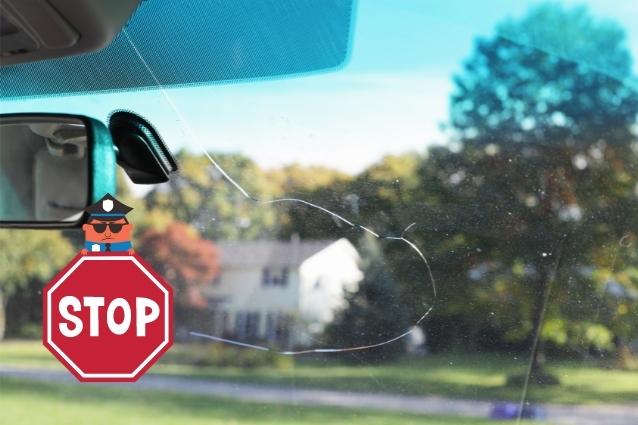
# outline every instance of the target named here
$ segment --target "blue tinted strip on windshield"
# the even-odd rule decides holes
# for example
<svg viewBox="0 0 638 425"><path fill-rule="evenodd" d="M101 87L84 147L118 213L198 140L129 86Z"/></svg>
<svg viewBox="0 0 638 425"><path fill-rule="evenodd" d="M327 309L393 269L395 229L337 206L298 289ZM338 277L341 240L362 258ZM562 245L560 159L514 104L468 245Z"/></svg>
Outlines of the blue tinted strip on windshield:
<svg viewBox="0 0 638 425"><path fill-rule="evenodd" d="M186 2L177 2L170 0L153 0L142 2L126 27L126 31L152 69L163 86L208 84L220 81L246 80L312 72L340 67L348 57L353 0L288 0L266 1L240 0L228 1L193 0ZM158 86L148 74L124 35L120 33L108 47L98 52L72 57L0 68L0 97L9 98L124 90L134 88L150 88Z"/></svg>

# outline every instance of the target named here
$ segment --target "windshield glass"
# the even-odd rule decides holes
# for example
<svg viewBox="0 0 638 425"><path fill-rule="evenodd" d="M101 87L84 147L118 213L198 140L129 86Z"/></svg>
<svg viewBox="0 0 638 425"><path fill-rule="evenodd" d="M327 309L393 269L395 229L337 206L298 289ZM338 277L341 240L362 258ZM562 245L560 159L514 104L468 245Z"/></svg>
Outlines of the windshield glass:
<svg viewBox="0 0 638 425"><path fill-rule="evenodd" d="M341 67L348 57L354 13L352 0L324 0L320 2L285 0L275 3L270 2L256 3L250 0L235 0L231 2L204 0L190 0L187 8L171 0L141 1L130 19L109 45L94 52L44 61L24 63L0 68L0 77L3 81L2 96L8 98L101 92L113 92L152 88L158 84L184 87L196 85L246 81L295 75L306 75L319 71Z"/></svg>
<svg viewBox="0 0 638 425"><path fill-rule="evenodd" d="M0 230L0 361L0 407L14 422L65 423L97 410L105 424L127 418L135 423L350 423L488 424L504 419L561 424L638 423L638 222L638 67L638 7L631 2L544 3L534 2L484 2L356 1L345 64L326 71L284 78L172 87L130 38L119 47L141 61L134 78L152 83L146 90L3 100L2 112L59 112L86 115L105 121L115 110L133 111L151 122L176 157L179 169L166 184L134 186L122 171L119 175L117 198L134 208L127 216L134 225L133 248L175 287L175 344L139 383L120 388L74 385L62 367L40 344L42 286L83 247L82 231ZM205 40L214 43L213 33L201 33Z"/></svg>

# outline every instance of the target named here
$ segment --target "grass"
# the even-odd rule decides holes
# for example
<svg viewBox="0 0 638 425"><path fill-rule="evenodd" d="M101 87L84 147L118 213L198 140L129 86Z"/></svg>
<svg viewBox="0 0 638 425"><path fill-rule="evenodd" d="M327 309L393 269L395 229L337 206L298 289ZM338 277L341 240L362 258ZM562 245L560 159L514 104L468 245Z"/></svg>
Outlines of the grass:
<svg viewBox="0 0 638 425"><path fill-rule="evenodd" d="M358 425L408 424L431 425L489 425L497 422L479 419L375 412L340 408L312 408L284 405L236 402L231 400L199 396L190 396L159 392L146 392L108 387L85 385L81 386L35 383L0 378L0 408L2 423L13 424L98 425L117 424L154 425L172 424L189 425L205 424L209 425L222 424L244 425L253 424L291 424L308 425L329 423L333 425L345 424Z"/></svg>
<svg viewBox="0 0 638 425"><path fill-rule="evenodd" d="M402 360L390 364L353 366L341 364L331 359L307 358L281 358L277 366L248 368L207 366L203 368L179 363L193 348L178 345L170 350L158 364L151 369L151 373L188 376L200 379L210 379L287 386L370 392L382 392L411 395L435 395L454 398L501 400L519 400L522 388L504 386L506 377L511 374L525 372L528 358L492 354L462 355L449 354ZM573 404L612 403L635 403L638 398L638 372L603 369L592 363L580 361L550 361L547 368L561 379L561 385L556 387L530 387L529 401ZM62 367L48 351L37 342L8 341L0 344L0 365L5 364L27 367ZM198 349L207 349L206 344Z"/></svg>

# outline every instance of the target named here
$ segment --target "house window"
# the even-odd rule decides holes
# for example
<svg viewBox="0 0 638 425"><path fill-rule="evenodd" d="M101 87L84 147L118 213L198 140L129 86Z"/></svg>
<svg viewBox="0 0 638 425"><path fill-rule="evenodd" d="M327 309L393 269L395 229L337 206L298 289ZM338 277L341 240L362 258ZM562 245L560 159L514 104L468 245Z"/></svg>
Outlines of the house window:
<svg viewBox="0 0 638 425"><path fill-rule="evenodd" d="M255 312L237 312L235 319L235 333L238 338L245 340L255 340L258 336L260 316L259 313Z"/></svg>
<svg viewBox="0 0 638 425"><path fill-rule="evenodd" d="M265 267L262 271L262 285L267 286L265 285L269 285L271 280L271 276L270 269L267 267Z"/></svg>
<svg viewBox="0 0 638 425"><path fill-rule="evenodd" d="M267 286L280 286L284 287L288 284L289 272L289 268L285 267L277 271L273 271L267 267L262 270L262 285Z"/></svg>
<svg viewBox="0 0 638 425"><path fill-rule="evenodd" d="M281 274L279 278L278 284L282 286L286 286L288 283L288 278L289 272L288 268L284 267L281 272Z"/></svg>
<svg viewBox="0 0 638 425"><path fill-rule="evenodd" d="M283 313L266 313L266 330L265 337L267 341L282 347L287 347L289 342L290 336L291 319L290 315Z"/></svg>
<svg viewBox="0 0 638 425"><path fill-rule="evenodd" d="M214 315L214 328L216 333L223 336L226 335L229 330L229 313L226 311L216 311Z"/></svg>

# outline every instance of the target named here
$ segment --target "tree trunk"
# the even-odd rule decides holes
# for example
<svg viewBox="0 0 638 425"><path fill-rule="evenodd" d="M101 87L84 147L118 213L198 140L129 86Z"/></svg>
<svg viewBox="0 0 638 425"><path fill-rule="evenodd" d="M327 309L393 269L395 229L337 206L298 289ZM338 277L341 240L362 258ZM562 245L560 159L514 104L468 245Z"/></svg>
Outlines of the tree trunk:
<svg viewBox="0 0 638 425"><path fill-rule="evenodd" d="M541 335L544 318L545 302L547 295L548 285L550 274L546 266L541 266L541 271L536 288L532 313L532 321L534 329L532 345L531 376L542 375L544 371L545 360L544 345Z"/></svg>
<svg viewBox="0 0 638 425"><path fill-rule="evenodd" d="M3 293L0 289L0 342L4 339L6 327L6 303L3 294Z"/></svg>
<svg viewBox="0 0 638 425"><path fill-rule="evenodd" d="M473 322L468 325L467 336L465 340L465 350L472 352L478 352L480 327L476 324L479 322Z"/></svg>
<svg viewBox="0 0 638 425"><path fill-rule="evenodd" d="M542 336L542 329L544 322L545 314L550 294L552 281L554 277L555 270L550 264L542 264L540 270L541 270L537 287L538 291L535 295L533 311L534 337L532 344L531 362L531 366L529 370L529 378L534 384L541 385L558 385L560 382L558 378L546 372L545 367L545 348Z"/></svg>
<svg viewBox="0 0 638 425"><path fill-rule="evenodd" d="M622 369L630 369L633 365L633 357L629 348L625 342L622 338L618 336L614 336L613 341L615 349L613 365L611 365L615 368Z"/></svg>

